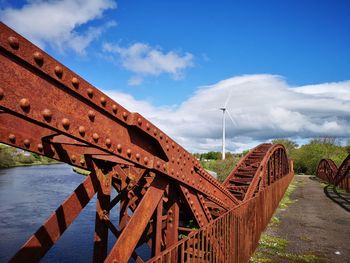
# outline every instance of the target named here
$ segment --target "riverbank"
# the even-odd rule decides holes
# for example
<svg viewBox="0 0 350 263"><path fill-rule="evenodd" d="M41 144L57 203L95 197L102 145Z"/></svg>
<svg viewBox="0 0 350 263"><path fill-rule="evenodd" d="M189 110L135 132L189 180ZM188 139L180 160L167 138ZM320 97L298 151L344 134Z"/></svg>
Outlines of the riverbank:
<svg viewBox="0 0 350 263"><path fill-rule="evenodd" d="M36 162L28 164L24 163L17 163L13 165L6 167L0 167L0 169L6 169L18 167L34 166L45 165L50 165L59 164L63 164L62 162L54 161L50 162Z"/></svg>
<svg viewBox="0 0 350 263"><path fill-rule="evenodd" d="M350 233L350 213L331 200L325 193L325 185L317 180L314 176L304 176L296 175L280 205L272 219L270 224L260 239L259 246L250 262L269 263L285 262L290 263L346 263L350 257L350 248L348 244Z"/></svg>

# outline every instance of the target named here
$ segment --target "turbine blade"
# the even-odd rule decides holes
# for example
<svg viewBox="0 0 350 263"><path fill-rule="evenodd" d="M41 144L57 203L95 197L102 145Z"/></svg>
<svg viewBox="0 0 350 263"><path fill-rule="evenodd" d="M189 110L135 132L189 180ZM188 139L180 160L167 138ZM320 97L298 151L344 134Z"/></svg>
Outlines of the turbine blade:
<svg viewBox="0 0 350 263"><path fill-rule="evenodd" d="M228 96L226 101L224 105L224 108L226 108L228 103L231 98L233 90L231 87L229 94L229 96Z"/></svg>
<svg viewBox="0 0 350 263"><path fill-rule="evenodd" d="M237 126L237 124L233 117L231 115L229 111L230 110L226 110L226 112L227 112L229 117L234 125L235 126Z"/></svg>

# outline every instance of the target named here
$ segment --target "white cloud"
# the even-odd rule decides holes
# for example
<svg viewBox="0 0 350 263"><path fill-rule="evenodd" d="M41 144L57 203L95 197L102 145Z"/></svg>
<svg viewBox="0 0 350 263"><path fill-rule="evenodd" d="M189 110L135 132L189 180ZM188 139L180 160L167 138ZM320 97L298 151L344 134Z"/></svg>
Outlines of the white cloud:
<svg viewBox="0 0 350 263"><path fill-rule="evenodd" d="M62 51L67 49L71 49L78 53L83 54L86 48L93 40L97 39L104 30L116 24L112 21L100 27L90 27L82 32L78 32L77 28L91 21L102 17L103 12L108 9L116 8L116 3L111 0L53 0L49 1L39 0L29 1L19 9L11 8L7 8L0 11L1 20L18 32L43 48L48 44L53 47Z"/></svg>
<svg viewBox="0 0 350 263"><path fill-rule="evenodd" d="M105 43L103 46L103 51L117 55L118 59L122 67L132 72L137 74L138 80L140 80L140 76L158 76L163 73L170 74L173 79L181 79L183 76L183 71L187 68L193 66L193 55L189 53L182 55L174 51L164 52L159 47L152 47L144 43L136 43L127 47L123 47L109 43ZM131 83L135 85L135 81L130 81ZM136 84L141 84L141 80Z"/></svg>
<svg viewBox="0 0 350 263"><path fill-rule="evenodd" d="M288 85L284 79L278 76L270 75L246 75L221 81L213 85L199 88L191 97L178 106L156 107L149 102L135 99L132 96L117 92L108 93L129 110L136 111L148 118L165 132L190 151L199 151L220 150L221 145L222 113L219 108L223 106L231 93L227 106L235 122L235 126L227 116L226 120L228 149L232 151L240 151L251 147L261 142L280 137L305 138L324 136L350 137L350 100L346 99L350 97L350 81L320 84L311 86L292 87Z"/></svg>

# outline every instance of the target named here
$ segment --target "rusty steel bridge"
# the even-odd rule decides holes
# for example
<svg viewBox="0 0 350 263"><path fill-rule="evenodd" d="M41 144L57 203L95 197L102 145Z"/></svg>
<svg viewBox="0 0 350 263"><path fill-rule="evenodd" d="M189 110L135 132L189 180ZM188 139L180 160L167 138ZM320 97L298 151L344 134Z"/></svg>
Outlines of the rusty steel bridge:
<svg viewBox="0 0 350 263"><path fill-rule="evenodd" d="M143 116L129 111L17 33L0 23L0 80L0 142L54 159L92 172L85 179L28 240L12 258L10 262L38 262L63 234L93 197L97 194L95 223L93 262L247 262L257 246L261 233L266 227L294 174L292 161L288 160L283 145L262 144L253 149L241 160L223 183L218 182L202 168L198 160ZM136 253L136 248L147 243L151 252L151 258L144 259ZM117 238L112 248L108 250L107 244L109 232ZM113 224L111 218L119 216L118 224ZM187 226L190 221L194 222L194 229ZM112 192L116 191L116 197L112 198Z"/></svg>

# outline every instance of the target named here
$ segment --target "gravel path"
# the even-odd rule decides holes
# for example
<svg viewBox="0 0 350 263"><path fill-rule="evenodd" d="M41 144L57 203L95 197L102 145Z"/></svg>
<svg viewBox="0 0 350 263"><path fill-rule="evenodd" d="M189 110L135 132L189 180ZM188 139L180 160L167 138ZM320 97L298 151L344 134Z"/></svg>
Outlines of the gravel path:
<svg viewBox="0 0 350 263"><path fill-rule="evenodd" d="M316 262L350 262L350 210L346 209L350 204L350 194L334 192L333 188L319 182L315 177L309 176L294 176L298 187L291 195L291 199L296 201L286 209L277 211L277 216L281 219L278 225L268 229L267 233L288 240L287 252L301 254L312 254L317 255L321 259Z"/></svg>

